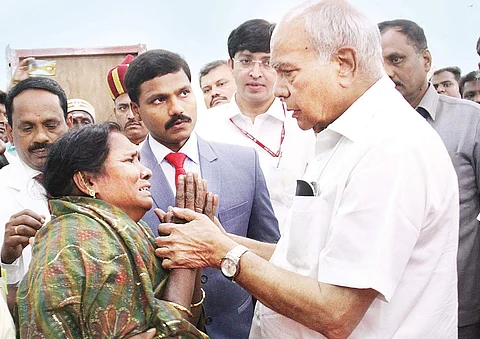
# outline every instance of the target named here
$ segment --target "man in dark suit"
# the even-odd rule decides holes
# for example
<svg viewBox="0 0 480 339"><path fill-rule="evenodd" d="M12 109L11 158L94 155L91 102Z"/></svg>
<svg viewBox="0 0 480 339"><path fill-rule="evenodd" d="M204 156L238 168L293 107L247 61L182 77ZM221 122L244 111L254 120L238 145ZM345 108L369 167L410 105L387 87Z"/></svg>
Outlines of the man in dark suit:
<svg viewBox="0 0 480 339"><path fill-rule="evenodd" d="M192 133L196 122L196 103L191 86L191 74L187 63L177 54L162 50L152 50L137 57L130 65L125 78L125 82L134 113L140 117L149 131L149 135L141 150L141 162L152 170L153 175L151 191L155 206L143 217L156 235L159 222L152 209L159 208L164 211L175 203L176 179L179 173L190 172L198 173L200 177L207 180L209 191L219 195L219 202L217 216L228 233L247 237L265 242L275 243L279 237L278 223L274 215L264 177L260 167L257 153L253 149L238 146L207 142ZM242 288L223 276L217 269L204 269L201 279L202 286L206 292L205 304L207 332L213 338L248 338L253 314L253 302L251 296Z"/></svg>

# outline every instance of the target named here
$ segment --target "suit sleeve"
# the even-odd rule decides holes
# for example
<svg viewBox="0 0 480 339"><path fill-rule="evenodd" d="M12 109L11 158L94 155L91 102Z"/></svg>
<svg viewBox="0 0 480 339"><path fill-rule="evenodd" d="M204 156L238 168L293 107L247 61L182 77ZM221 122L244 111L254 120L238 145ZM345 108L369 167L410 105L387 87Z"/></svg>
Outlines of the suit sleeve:
<svg viewBox="0 0 480 339"><path fill-rule="evenodd" d="M254 197L248 230L247 237L256 240L269 243L276 243L280 237L278 222L275 216L264 176L260 166L258 154L254 150L255 190Z"/></svg>

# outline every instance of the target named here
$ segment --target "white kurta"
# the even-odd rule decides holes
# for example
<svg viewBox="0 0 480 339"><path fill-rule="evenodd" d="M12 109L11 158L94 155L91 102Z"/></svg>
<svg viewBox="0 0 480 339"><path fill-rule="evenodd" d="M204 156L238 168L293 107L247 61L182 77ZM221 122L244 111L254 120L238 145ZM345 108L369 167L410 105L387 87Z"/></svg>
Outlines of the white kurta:
<svg viewBox="0 0 480 339"><path fill-rule="evenodd" d="M395 89L391 81L385 77L378 81L342 115L317 136L316 159L305 172L305 180L319 184L316 196L296 197L287 224L287 229L278 244L271 261L275 265L325 283L347 287L376 289L379 293L350 338L457 338L457 294L456 259L458 240L459 203L456 175L446 150L438 135L407 103ZM257 303L251 334L251 338L324 338L320 334Z"/></svg>

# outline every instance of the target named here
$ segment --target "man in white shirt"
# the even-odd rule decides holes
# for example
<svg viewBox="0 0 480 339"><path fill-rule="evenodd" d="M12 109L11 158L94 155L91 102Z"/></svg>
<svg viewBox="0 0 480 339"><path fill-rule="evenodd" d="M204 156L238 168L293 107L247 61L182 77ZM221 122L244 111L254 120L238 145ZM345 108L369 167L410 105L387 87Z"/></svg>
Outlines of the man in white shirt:
<svg viewBox="0 0 480 339"><path fill-rule="evenodd" d="M159 232L168 236L156 238L157 256L165 258L164 267L215 267L252 293L258 299L250 338L455 338L457 319L456 255L458 243L458 186L454 167L440 137L399 94L383 70L381 42L378 28L344 0L326 0L305 3L287 13L272 36L272 64L278 74L274 93L284 101L302 129L313 129L317 134L315 161L309 164L304 177L306 189L296 196L284 233L276 246L262 244L223 232L204 216L184 209L173 209L176 216L192 221L182 225L172 224L160 225Z"/></svg>
<svg viewBox="0 0 480 339"><path fill-rule="evenodd" d="M228 49L230 58L228 62L237 86L237 90L230 103L210 109L199 116L196 131L207 140L222 142L252 147L256 150L260 158L260 163L265 176L275 214L278 219L281 233L287 212L292 203L295 192L296 179L301 178L309 156L313 152L314 140L314 133L310 131L302 131L298 126L296 120L292 118L291 113L285 110L280 100L275 98L273 91L276 75L275 71L270 65L270 39L275 25L260 19L253 19L245 22L232 31L228 39Z"/></svg>
<svg viewBox="0 0 480 339"><path fill-rule="evenodd" d="M10 305L15 300L16 285L22 278L25 273L30 261L31 255L29 240L49 217L46 195L43 187L38 181L40 172L46 160L48 148L56 140L67 131L66 119L67 115L67 101L65 93L55 81L47 78L33 77L20 82L11 89L7 96L6 103L6 109L8 121L7 129L8 137L16 147L18 158L13 159L11 163L0 170L0 205L2 209L0 216L0 225L1 263L7 274L7 281L11 292L8 296Z"/></svg>

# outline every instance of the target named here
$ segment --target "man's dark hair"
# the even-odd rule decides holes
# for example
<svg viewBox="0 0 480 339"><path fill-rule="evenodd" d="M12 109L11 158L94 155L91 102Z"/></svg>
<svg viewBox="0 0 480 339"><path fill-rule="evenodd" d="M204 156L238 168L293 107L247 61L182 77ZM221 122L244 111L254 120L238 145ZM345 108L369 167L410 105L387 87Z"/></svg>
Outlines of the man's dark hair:
<svg viewBox="0 0 480 339"><path fill-rule="evenodd" d="M470 72L463 77L461 79L459 83L460 91L462 97L463 99L463 92L464 86L466 82L475 81L480 81L480 70L475 70L471 72Z"/></svg>
<svg viewBox="0 0 480 339"><path fill-rule="evenodd" d="M113 131L120 132L120 126L116 123L110 122L99 124L94 124L88 125L80 129L75 129L66 133L55 142L49 150L47 160L44 167L43 185L50 196L56 198L75 194L75 183L73 179L74 174L81 171L90 172L96 174L102 173L104 163L109 153L109 145L108 140L109 134Z"/></svg>
<svg viewBox="0 0 480 339"><path fill-rule="evenodd" d="M5 102L5 106L9 125L13 127L12 117L13 111L13 102L14 98L24 91L34 89L47 91L59 97L59 104L63 111L65 120L66 120L67 116L67 97L64 91L58 83L54 80L49 78L41 77L32 77L21 81L12 88L7 94Z"/></svg>
<svg viewBox="0 0 480 339"><path fill-rule="evenodd" d="M408 39L412 42L415 49L417 53L421 53L428 48L427 42L424 31L418 24L412 21L403 19L399 19L395 20L382 22L377 25L381 33L382 33L391 28L393 28L407 36Z"/></svg>
<svg viewBox="0 0 480 339"><path fill-rule="evenodd" d="M183 70L191 83L191 74L190 69L186 61L178 54L165 50L158 49L148 51L136 57L130 64L124 79L126 88L129 96L132 102L138 103L140 92L140 86L145 82L158 77Z"/></svg>
<svg viewBox="0 0 480 339"><path fill-rule="evenodd" d="M201 87L201 79L208 74L213 70L220 66L225 65L229 66L226 60L216 60L206 64L200 69L199 76L199 82Z"/></svg>
<svg viewBox="0 0 480 339"><path fill-rule="evenodd" d="M455 66L449 66L451 67L447 67L440 69L436 70L433 75L437 75L444 72L448 72L453 74L456 81L457 81L458 84L461 78L461 70L459 67Z"/></svg>
<svg viewBox="0 0 480 339"><path fill-rule="evenodd" d="M6 97L7 93L1 90L0 91L0 104L1 104L5 105Z"/></svg>
<svg viewBox="0 0 480 339"><path fill-rule="evenodd" d="M253 53L259 52L270 53L270 42L273 31L276 25L274 24L262 19L252 19L243 23L231 32L228 38L228 52L231 59L233 59L236 53L242 51L247 50Z"/></svg>

